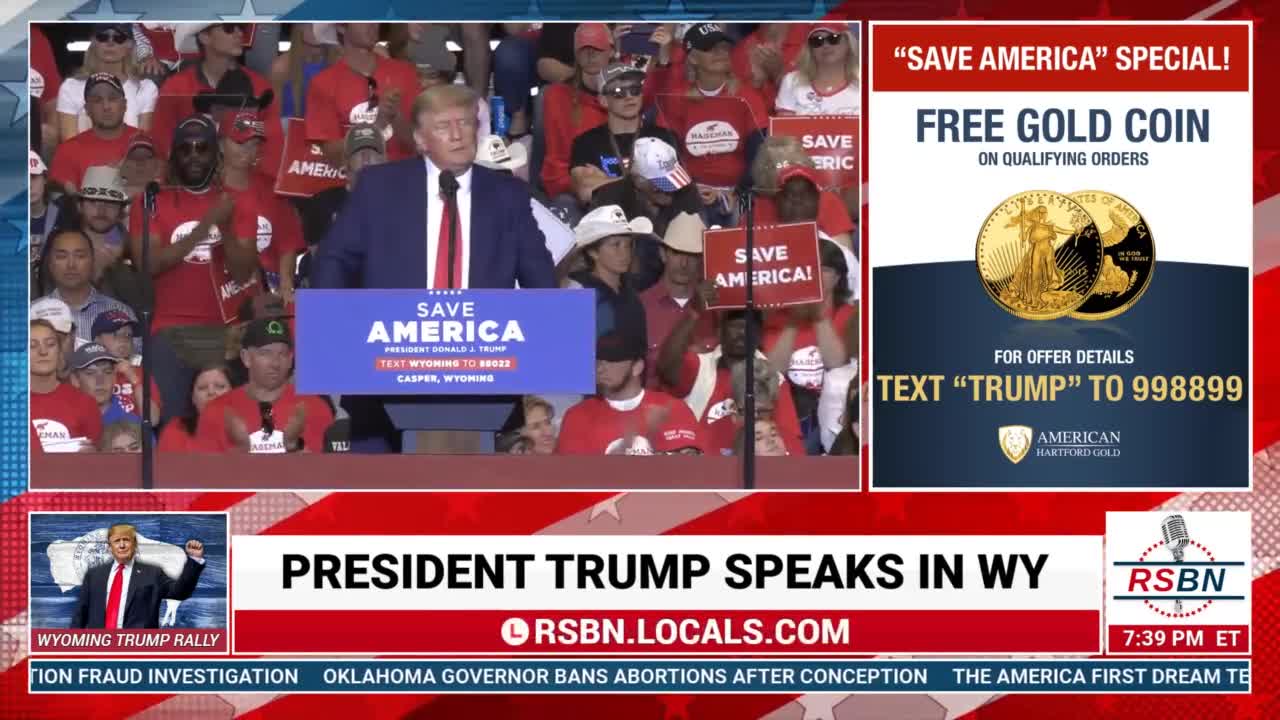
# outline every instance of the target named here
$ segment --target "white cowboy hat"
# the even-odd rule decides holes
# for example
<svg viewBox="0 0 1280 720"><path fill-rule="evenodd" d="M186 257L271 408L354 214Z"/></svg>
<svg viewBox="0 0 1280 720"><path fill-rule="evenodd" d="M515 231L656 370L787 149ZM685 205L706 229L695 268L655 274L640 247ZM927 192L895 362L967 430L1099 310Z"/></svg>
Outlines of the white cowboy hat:
<svg viewBox="0 0 1280 720"><path fill-rule="evenodd" d="M575 228L575 247L581 249L589 246L605 238L619 235L644 236L653 236L653 224L647 217L638 217L629 221L621 207L617 205L605 205L593 210L583 217Z"/></svg>
<svg viewBox="0 0 1280 720"><path fill-rule="evenodd" d="M497 135L489 135L478 142L475 163L487 168L513 171L525 166L528 158L525 146L519 142L508 145L502 137Z"/></svg>
<svg viewBox="0 0 1280 720"><path fill-rule="evenodd" d="M219 23L205 22L203 23L181 23L176 25L173 31L175 48L180 53L186 54L198 52L199 48L195 37L204 30Z"/></svg>
<svg viewBox="0 0 1280 720"><path fill-rule="evenodd" d="M116 168L108 166L92 166L87 169L75 195L81 199L100 200L121 203L127 203L129 199L124 185Z"/></svg>

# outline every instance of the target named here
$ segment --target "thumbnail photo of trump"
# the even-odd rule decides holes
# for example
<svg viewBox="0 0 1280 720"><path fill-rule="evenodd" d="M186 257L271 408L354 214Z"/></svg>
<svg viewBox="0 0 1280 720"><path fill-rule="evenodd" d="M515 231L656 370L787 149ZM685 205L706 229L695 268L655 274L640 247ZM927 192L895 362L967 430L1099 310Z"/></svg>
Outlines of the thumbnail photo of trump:
<svg viewBox="0 0 1280 720"><path fill-rule="evenodd" d="M227 628L227 519L225 514L159 513L34 513L30 516L31 600L31 626L35 632L41 629L101 630L206 630Z"/></svg>

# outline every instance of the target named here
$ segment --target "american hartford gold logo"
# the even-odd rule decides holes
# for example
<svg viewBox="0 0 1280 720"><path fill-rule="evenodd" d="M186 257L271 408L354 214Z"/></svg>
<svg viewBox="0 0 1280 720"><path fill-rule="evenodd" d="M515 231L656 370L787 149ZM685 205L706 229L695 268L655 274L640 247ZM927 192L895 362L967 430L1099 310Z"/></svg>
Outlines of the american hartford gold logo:
<svg viewBox="0 0 1280 720"><path fill-rule="evenodd" d="M1033 431L1029 426L1017 425L1013 426L1003 426L998 429L998 437L1000 448L1008 460L1015 464L1019 463L1028 453L1032 445Z"/></svg>

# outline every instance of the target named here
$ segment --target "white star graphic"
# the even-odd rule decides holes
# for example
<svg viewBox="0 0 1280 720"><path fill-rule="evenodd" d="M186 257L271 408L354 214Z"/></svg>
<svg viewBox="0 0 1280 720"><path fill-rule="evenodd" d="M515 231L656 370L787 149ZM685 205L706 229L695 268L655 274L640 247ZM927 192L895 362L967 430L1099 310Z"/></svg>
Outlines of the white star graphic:
<svg viewBox="0 0 1280 720"><path fill-rule="evenodd" d="M25 81L20 82L6 81L0 83L4 90L15 97L16 101L15 107L10 119L9 126L17 125L22 119L26 117L29 111L29 101L30 97L28 85Z"/></svg>
<svg viewBox="0 0 1280 720"><path fill-rule="evenodd" d="M617 505L620 500L626 494L619 494L597 504L593 506L589 514L588 523L593 522L598 516L606 514L614 518L616 521L621 522L620 515Z"/></svg>
<svg viewBox="0 0 1280 720"><path fill-rule="evenodd" d="M272 20L278 17L274 14L259 14L253 4L252 0L244 0L242 8L239 14L233 15L228 15L220 14L219 18L224 21L262 22Z"/></svg>
<svg viewBox="0 0 1280 720"><path fill-rule="evenodd" d="M314 504L327 496L331 493L322 491L312 492L306 492L300 491L293 494L308 505Z"/></svg>
<svg viewBox="0 0 1280 720"><path fill-rule="evenodd" d="M961 694L930 694L929 698L943 707L947 713L945 717L949 720L962 717L986 703L992 696Z"/></svg>
<svg viewBox="0 0 1280 720"><path fill-rule="evenodd" d="M797 698L795 702L801 705L804 711L802 720L835 720L834 707L848 699L849 695L827 694L809 694Z"/></svg>
<svg viewBox="0 0 1280 720"><path fill-rule="evenodd" d="M105 21L109 20L120 21L129 21L136 20L142 17L145 13L121 13L116 11L114 7L114 0L97 0L94 10L90 12L69 13L67 18L77 21Z"/></svg>
<svg viewBox="0 0 1280 720"><path fill-rule="evenodd" d="M18 236L15 246L14 254L22 254L28 249L28 233L29 227L25 222L18 220L8 220L8 224L12 226L17 232Z"/></svg>

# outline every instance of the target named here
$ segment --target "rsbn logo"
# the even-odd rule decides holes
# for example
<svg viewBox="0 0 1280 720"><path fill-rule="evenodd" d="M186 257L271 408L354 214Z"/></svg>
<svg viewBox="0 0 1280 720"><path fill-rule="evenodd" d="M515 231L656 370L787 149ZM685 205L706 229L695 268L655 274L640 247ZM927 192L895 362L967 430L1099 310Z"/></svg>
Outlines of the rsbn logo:
<svg viewBox="0 0 1280 720"><path fill-rule="evenodd" d="M1154 529L1152 535L1155 541L1144 548L1135 561L1114 561L1114 567L1127 569L1127 581L1122 588L1113 588L1112 600L1141 602L1162 617L1185 618L1199 614L1216 602L1243 602L1246 596L1229 588L1228 572L1240 573L1246 562L1219 558L1209 546L1197 540L1182 514L1174 514L1165 517L1160 524L1160 537L1156 539Z"/></svg>

